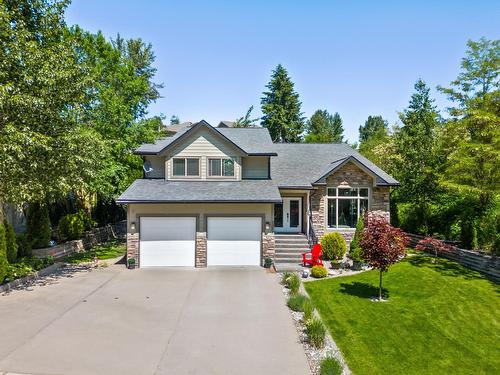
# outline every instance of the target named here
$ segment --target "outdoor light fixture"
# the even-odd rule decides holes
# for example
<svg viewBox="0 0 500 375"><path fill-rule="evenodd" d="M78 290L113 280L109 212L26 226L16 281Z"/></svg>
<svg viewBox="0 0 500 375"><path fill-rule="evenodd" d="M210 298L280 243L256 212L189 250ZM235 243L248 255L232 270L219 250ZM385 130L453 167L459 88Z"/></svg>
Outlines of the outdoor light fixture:
<svg viewBox="0 0 500 375"><path fill-rule="evenodd" d="M268 232L270 229L270 222L266 222L265 225L266 232Z"/></svg>
<svg viewBox="0 0 500 375"><path fill-rule="evenodd" d="M131 222L130 227L132 234L135 233L136 228L136 224L135 222Z"/></svg>

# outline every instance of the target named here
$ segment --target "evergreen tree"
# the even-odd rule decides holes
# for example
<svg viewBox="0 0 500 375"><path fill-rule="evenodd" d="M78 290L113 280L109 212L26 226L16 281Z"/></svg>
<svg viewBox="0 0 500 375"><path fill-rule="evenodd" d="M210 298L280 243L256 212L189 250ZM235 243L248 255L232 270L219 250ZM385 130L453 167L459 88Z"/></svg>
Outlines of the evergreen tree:
<svg viewBox="0 0 500 375"><path fill-rule="evenodd" d="M479 241L478 246L484 249L495 246L495 240L499 235L499 225L493 225L493 230L488 229L487 222L491 221L487 216L496 213L494 207L499 198L500 188L500 40L489 40L482 38L478 41L468 41L466 55L462 61L460 74L451 84L451 88L438 87L457 105L449 109L452 118L446 124L443 140L444 149L447 156L443 178L444 186L459 194L466 196L469 203L463 213L461 224L461 240L466 246L473 247L476 242L474 236L477 232Z"/></svg>
<svg viewBox="0 0 500 375"><path fill-rule="evenodd" d="M251 118L251 114L254 108L253 106L254 105L250 106L245 115L245 116L238 118L234 123L233 127L238 128L254 127L255 125L256 127L255 122L259 120L258 118L253 119Z"/></svg>
<svg viewBox="0 0 500 375"><path fill-rule="evenodd" d="M337 112L333 115L326 110L316 110L307 123L307 134L305 140L308 143L339 143L343 142L343 133L344 129L342 125L342 120L340 116Z"/></svg>
<svg viewBox="0 0 500 375"><path fill-rule="evenodd" d="M41 248L48 247L51 236L51 229L49 216L47 207L45 203L31 203L28 208L27 221L27 237L30 247L35 248Z"/></svg>
<svg viewBox="0 0 500 375"><path fill-rule="evenodd" d="M405 229L427 234L429 229L430 204L437 193L438 187L438 146L436 138L436 134L439 127L439 114L430 95L430 90L422 79L418 79L415 85L415 92L412 96L408 107L400 115L402 126L395 136L395 143L399 161L396 176L402 184L397 191L397 202L409 203L414 208L415 227Z"/></svg>
<svg viewBox="0 0 500 375"><path fill-rule="evenodd" d="M10 224L5 220L4 222L5 234L6 246L6 250L7 258L9 263L13 263L16 261L18 252L18 246L13 226Z"/></svg>
<svg viewBox="0 0 500 375"><path fill-rule="evenodd" d="M170 119L170 125L175 125L180 123L180 120L178 116L176 115L172 115Z"/></svg>
<svg viewBox="0 0 500 375"><path fill-rule="evenodd" d="M386 136L388 133L388 125L387 121L382 118L382 116L368 116L368 118L365 122L365 124L359 127L359 139L360 143L366 142L368 140L373 137L377 137Z"/></svg>
<svg viewBox="0 0 500 375"><path fill-rule="evenodd" d="M271 137L274 142L300 142L302 139L302 134L304 130L304 120L301 110L301 104L298 93L294 91L294 84L291 80L285 68L280 63L272 73L270 82L265 87L269 90L264 92L261 101L263 115L261 124L269 130Z"/></svg>
<svg viewBox="0 0 500 375"><path fill-rule="evenodd" d="M5 229L1 221L0 223L0 284L2 284L7 274L8 260L7 261L6 246Z"/></svg>
<svg viewBox="0 0 500 375"><path fill-rule="evenodd" d="M380 153L381 149L385 143L389 142L388 126L387 121L380 116L369 116L364 125L359 127L359 152L376 164L385 168L388 169L386 162L381 157Z"/></svg>

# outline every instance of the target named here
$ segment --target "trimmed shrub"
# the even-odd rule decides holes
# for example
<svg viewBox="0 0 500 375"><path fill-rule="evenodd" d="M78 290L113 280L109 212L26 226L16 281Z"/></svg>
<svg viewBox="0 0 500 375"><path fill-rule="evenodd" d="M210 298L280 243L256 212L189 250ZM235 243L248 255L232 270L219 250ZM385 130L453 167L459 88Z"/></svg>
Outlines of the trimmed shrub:
<svg viewBox="0 0 500 375"><path fill-rule="evenodd" d="M336 358L329 356L328 356L321 361L320 366L320 375L341 375L343 370L341 365Z"/></svg>
<svg viewBox="0 0 500 375"><path fill-rule="evenodd" d="M6 232L5 236L6 242L6 250L7 258L9 263L13 263L16 261L18 253L18 246L13 226L10 224L5 220L4 223L5 230Z"/></svg>
<svg viewBox="0 0 500 375"><path fill-rule="evenodd" d="M298 275L294 273L287 279L287 286L290 290L291 295L295 295L298 294L298 293L300 286L301 281Z"/></svg>
<svg viewBox="0 0 500 375"><path fill-rule="evenodd" d="M324 235L321 239L321 244L323 251L323 255L326 260L341 260L346 252L346 242L344 238L340 233L336 232L332 232Z"/></svg>
<svg viewBox="0 0 500 375"><path fill-rule="evenodd" d="M362 254L362 249L360 243L362 237L362 233L364 228L364 221L362 217L360 217L357 223L356 228L355 234L350 244L349 257L352 260L359 263L363 261Z"/></svg>
<svg viewBox="0 0 500 375"><path fill-rule="evenodd" d="M318 265L314 266L313 266L311 270L311 276L315 278L323 278L327 276L328 274L328 272L326 268L322 266Z"/></svg>
<svg viewBox="0 0 500 375"><path fill-rule="evenodd" d="M309 341L311 345L317 348L322 348L325 343L326 329L322 321L315 317L313 317L307 322L306 327L306 331Z"/></svg>
<svg viewBox="0 0 500 375"><path fill-rule="evenodd" d="M36 203L31 203L28 208L27 219L27 239L29 242L31 248L41 248L48 247L51 236L51 228L48 210L46 204Z"/></svg>
<svg viewBox="0 0 500 375"><path fill-rule="evenodd" d="M28 240L26 233L16 234L16 241L18 246L17 257L17 258L30 257L31 257L31 246L29 241Z"/></svg>
<svg viewBox="0 0 500 375"><path fill-rule="evenodd" d="M295 295L290 296L287 302L287 306L292 310L298 312L303 312L303 308L305 301L308 301L308 298L306 296L299 294Z"/></svg>
<svg viewBox="0 0 500 375"><path fill-rule="evenodd" d="M5 228L1 221L0 222L0 284L2 284L4 280L7 275L8 269L8 264L6 250L6 233Z"/></svg>
<svg viewBox="0 0 500 375"><path fill-rule="evenodd" d="M95 226L95 222L91 219L89 215L82 210L74 214L70 214L66 215L60 219L58 226L58 232L60 240L63 241L73 240L81 238L86 230L88 230Z"/></svg>
<svg viewBox="0 0 500 375"><path fill-rule="evenodd" d="M312 302L308 299L304 301L302 307L304 315L303 320L305 321L303 322L307 322L313 317L314 307L312 303Z"/></svg>

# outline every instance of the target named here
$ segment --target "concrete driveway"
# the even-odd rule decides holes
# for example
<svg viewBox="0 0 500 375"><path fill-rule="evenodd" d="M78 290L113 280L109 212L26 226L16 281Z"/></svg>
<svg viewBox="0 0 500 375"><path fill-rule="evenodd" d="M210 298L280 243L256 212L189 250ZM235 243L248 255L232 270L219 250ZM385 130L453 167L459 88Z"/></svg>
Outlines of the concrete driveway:
<svg viewBox="0 0 500 375"><path fill-rule="evenodd" d="M172 269L162 268L130 271L115 265L108 268L65 275L54 279L52 285L36 286L27 290L17 290L7 295L0 296L0 371L28 374L286 374L310 374L308 364L290 315L284 303L284 298L274 275L267 274L261 268L187 269Z"/></svg>

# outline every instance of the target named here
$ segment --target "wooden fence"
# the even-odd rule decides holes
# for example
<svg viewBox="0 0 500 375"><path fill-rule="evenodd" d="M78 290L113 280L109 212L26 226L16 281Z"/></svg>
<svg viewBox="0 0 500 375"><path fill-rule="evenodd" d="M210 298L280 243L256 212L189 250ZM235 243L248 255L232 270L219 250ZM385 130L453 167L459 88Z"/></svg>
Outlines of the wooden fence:
<svg viewBox="0 0 500 375"><path fill-rule="evenodd" d="M489 278L497 282L500 282L500 257L474 251L463 249L453 246L445 251L438 251L438 255L457 262L466 267L482 273ZM410 247L414 248L420 240L424 238L423 236L407 233L410 239Z"/></svg>

